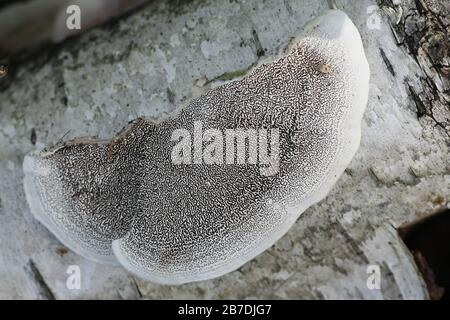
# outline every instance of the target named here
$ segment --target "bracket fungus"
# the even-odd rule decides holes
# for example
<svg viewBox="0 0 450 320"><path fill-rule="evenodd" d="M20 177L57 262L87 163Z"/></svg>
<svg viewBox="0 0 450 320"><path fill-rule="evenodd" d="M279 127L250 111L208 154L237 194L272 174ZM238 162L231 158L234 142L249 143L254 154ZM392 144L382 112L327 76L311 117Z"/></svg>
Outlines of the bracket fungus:
<svg viewBox="0 0 450 320"><path fill-rule="evenodd" d="M360 139L360 125L368 97L369 70L359 33L348 17L341 11L331 10L307 24L301 37L295 38L282 54L256 66L245 77L222 85L193 100L175 114L157 123L145 118L137 119L110 141L80 138L25 156L24 163L26 196L33 214L67 246L82 256L101 262L118 263L139 276L158 283L178 284L217 277L236 269L265 250L286 233L303 211L326 196L357 150ZM219 156L212 164L196 163L189 154L185 162L173 162L172 153L175 144L173 133L181 129L188 135L199 121L205 129L212 129L216 138L227 130L251 129L260 130L278 130L279 162L276 173L261 174L261 164L242 163L230 165ZM203 147L211 139L201 136L200 142ZM194 145L193 157L203 156L196 153Z"/></svg>

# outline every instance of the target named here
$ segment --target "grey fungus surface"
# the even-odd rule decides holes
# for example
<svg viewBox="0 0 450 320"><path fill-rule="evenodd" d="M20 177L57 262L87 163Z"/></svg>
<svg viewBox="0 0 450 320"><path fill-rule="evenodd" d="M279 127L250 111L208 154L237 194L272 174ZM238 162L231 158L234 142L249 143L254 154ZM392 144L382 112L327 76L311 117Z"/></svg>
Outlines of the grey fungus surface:
<svg viewBox="0 0 450 320"><path fill-rule="evenodd" d="M67 246L81 255L97 261L120 264L140 277L159 283L178 284L217 277L236 269L268 248L284 235L304 210L324 198L347 166L358 148L360 137L360 125L368 97L369 69L358 30L345 14L337 10L331 10L308 24L300 37L293 40L283 54L255 67L243 78L223 85L192 101L172 116L158 123L142 118L135 120L112 141L99 141L87 138L74 140L53 148L27 155L24 162L26 196L33 214ZM201 122L204 128L213 128L222 132L229 129L279 129L279 171L273 175L261 175L258 165L225 165L173 164L171 154L174 143L171 139L172 133L179 128L193 132L195 122Z"/></svg>

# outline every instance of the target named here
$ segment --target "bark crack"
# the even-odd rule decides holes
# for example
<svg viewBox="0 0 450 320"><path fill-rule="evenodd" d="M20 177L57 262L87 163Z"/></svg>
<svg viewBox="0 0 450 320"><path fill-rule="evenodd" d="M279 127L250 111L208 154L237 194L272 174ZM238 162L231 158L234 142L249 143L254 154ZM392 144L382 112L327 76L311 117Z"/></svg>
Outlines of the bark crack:
<svg viewBox="0 0 450 320"><path fill-rule="evenodd" d="M35 283L37 287L39 292L39 296L44 299L51 300L55 300L55 297L52 291L46 282L42 274L35 263L32 259L30 259L27 266L32 279Z"/></svg>

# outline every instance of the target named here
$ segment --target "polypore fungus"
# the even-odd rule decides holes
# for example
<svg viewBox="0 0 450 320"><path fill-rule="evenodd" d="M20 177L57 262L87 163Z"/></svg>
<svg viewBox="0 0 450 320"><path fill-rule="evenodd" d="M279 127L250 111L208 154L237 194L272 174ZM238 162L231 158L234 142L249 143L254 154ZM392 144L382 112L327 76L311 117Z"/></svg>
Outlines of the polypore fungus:
<svg viewBox="0 0 450 320"><path fill-rule="evenodd" d="M284 235L304 210L325 197L355 154L360 140L360 124L368 96L369 68L358 31L346 15L339 11L333 10L307 24L301 38L295 39L283 55L256 67L243 78L223 85L194 100L171 117L157 123L147 119L137 119L111 141L100 141L88 138L76 139L58 146L26 156L24 163L26 195L33 214L66 245L81 255L99 261L118 262L137 275L158 283L177 284L217 277L234 270L268 248ZM270 155L279 154L278 162L256 162L250 155L255 147L270 149ZM249 158L241 156L238 141L227 139L229 132L244 132L247 136ZM235 156L239 159L232 165L227 162ZM263 134L273 132L269 139ZM173 158L182 154L179 160Z"/></svg>

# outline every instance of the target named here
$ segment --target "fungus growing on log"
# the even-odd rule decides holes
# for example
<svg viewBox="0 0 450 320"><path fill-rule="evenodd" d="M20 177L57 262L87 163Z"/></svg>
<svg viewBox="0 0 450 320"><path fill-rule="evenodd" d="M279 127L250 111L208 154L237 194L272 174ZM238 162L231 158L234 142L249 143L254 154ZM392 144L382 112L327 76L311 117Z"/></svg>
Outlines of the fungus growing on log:
<svg viewBox="0 0 450 320"><path fill-rule="evenodd" d="M346 15L339 10L332 10L308 24L301 36L293 40L283 54L256 66L244 77L211 90L182 108L175 114L157 123L143 117L134 121L111 141L79 138L45 150L27 155L24 162L26 196L33 214L67 246L79 254L93 260L119 264L141 277L158 283L178 284L217 277L236 269L268 248L288 231L303 211L325 197L351 160L359 145L361 120L368 98L369 68L358 31ZM193 151L185 161L173 161L174 149L191 133L194 137L194 147L188 140L181 150ZM263 148L267 155L278 155L278 161L260 162ZM232 131L246 134L230 141L224 133ZM200 122L204 131L199 133L196 126ZM234 147L227 153L230 142Z"/></svg>

